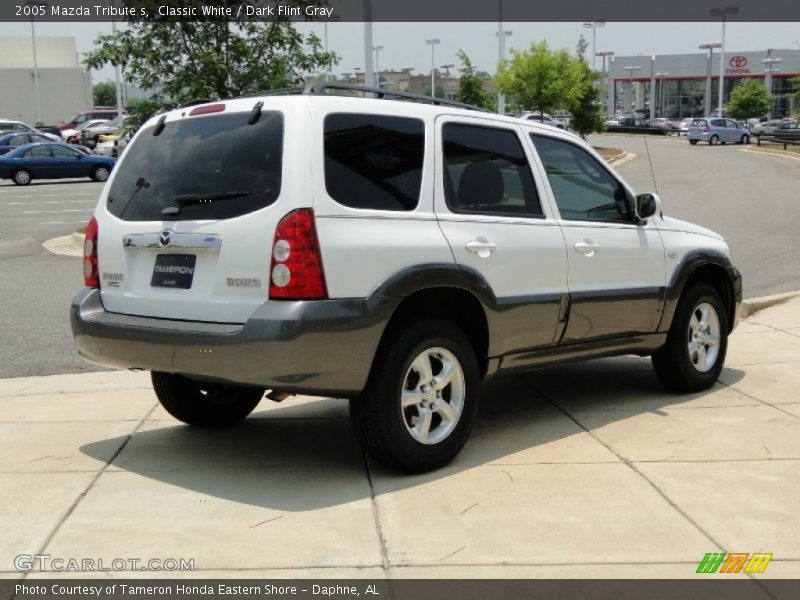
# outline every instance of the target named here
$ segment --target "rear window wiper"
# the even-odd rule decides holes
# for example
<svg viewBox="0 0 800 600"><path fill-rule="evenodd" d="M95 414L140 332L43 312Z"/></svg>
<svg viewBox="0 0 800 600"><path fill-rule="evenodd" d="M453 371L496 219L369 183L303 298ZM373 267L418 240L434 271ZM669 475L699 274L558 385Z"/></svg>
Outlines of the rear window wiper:
<svg viewBox="0 0 800 600"><path fill-rule="evenodd" d="M177 195L172 198L174 206L169 206L161 210L162 215L175 215L180 214L180 209L185 206L197 204L212 203L218 201L242 197L251 195L252 191L229 191L225 192L202 194L187 194Z"/></svg>

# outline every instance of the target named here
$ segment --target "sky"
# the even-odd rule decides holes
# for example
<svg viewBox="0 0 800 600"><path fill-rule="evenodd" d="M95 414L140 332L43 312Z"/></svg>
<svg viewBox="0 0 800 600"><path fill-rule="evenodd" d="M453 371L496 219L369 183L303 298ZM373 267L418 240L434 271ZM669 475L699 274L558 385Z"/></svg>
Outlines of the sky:
<svg viewBox="0 0 800 600"><path fill-rule="evenodd" d="M497 23L374 23L373 28L373 45L380 45L384 48L379 57L380 70L414 67L415 72L429 73L431 66L430 46L425 45L425 39L438 38L442 41L435 48L434 62L436 66L449 63L459 65L456 54L459 49L465 50L479 70L494 72L498 60ZM707 22L703 23L608 23L596 33L598 51L614 51L617 56L692 53L702 52L696 47L701 43L720 41L721 23ZM732 22L727 24L726 51L757 51L771 48L800 49L800 23L748 23ZM507 41L507 48L526 49L533 41L547 40L552 47L574 49L581 33L591 42L591 30L583 28L581 23L505 23L502 29L513 31ZM328 26L328 46L342 58L334 73L352 73L355 67L364 68L363 23L331 22ZM110 32L110 23L37 23L37 36L68 36L76 38L78 51L82 53L91 49L93 41L97 34ZM0 36L31 36L29 23L0 23ZM92 74L94 83L113 78L113 69L108 68ZM323 38L323 23L298 24L301 30L312 30Z"/></svg>

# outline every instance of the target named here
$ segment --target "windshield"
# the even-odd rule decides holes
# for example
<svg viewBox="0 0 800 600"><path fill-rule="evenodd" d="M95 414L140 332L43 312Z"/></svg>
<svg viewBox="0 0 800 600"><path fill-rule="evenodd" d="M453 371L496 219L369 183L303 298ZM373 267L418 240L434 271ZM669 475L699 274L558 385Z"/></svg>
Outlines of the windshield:
<svg viewBox="0 0 800 600"><path fill-rule="evenodd" d="M248 125L249 112L217 115L167 122L158 137L153 135L156 126L146 128L127 149L114 177L107 200L108 210L117 217L129 221L161 221L167 213L171 220L211 220L231 218L261 209L273 203L280 193L282 164L283 132L282 113L265 111L254 125ZM187 203L175 201L177 197L200 196L209 201ZM161 212L167 207L180 207L179 211Z"/></svg>

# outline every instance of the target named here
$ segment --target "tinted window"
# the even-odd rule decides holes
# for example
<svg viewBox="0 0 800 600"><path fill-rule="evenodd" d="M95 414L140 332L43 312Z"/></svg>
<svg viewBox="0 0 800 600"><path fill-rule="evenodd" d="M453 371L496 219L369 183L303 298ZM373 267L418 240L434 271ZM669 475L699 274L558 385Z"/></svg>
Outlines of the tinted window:
<svg viewBox="0 0 800 600"><path fill-rule="evenodd" d="M720 119L715 119L711 121L711 124L716 127L724 127L726 126L725 121L726 120Z"/></svg>
<svg viewBox="0 0 800 600"><path fill-rule="evenodd" d="M417 207L420 193L424 152L424 122L418 119L362 114L332 114L325 117L324 130L325 182L327 193L338 203L353 208L398 211L409 211Z"/></svg>
<svg viewBox="0 0 800 600"><path fill-rule="evenodd" d="M51 156L50 151L48 146L35 146L26 152L25 157L28 158L50 158Z"/></svg>
<svg viewBox="0 0 800 600"><path fill-rule="evenodd" d="M107 205L110 212L121 219L132 221L163 220L162 209L174 206L181 200L183 205L178 215L169 216L170 220L203 220L232 218L263 208L273 203L280 194L284 127L281 113L264 111L256 124L248 125L249 112L197 117L167 122L159 136L153 136L154 126L147 128L126 150L109 192ZM213 198L225 193L237 194L228 198Z"/></svg>
<svg viewBox="0 0 800 600"><path fill-rule="evenodd" d="M16 147L24 145L29 142L28 139L29 136L25 135L18 135L10 138L8 141L8 145L12 147ZM36 141L41 141L37 139Z"/></svg>
<svg viewBox="0 0 800 600"><path fill-rule="evenodd" d="M568 220L581 220L615 222L629 221L630 217L625 189L593 156L583 149L573 144L544 136L532 135L533 141L546 171L562 218Z"/></svg>
<svg viewBox="0 0 800 600"><path fill-rule="evenodd" d="M443 127L444 173L444 183L445 195L448 206L453 212L505 215L542 216L540 203L528 162L517 134L513 131L457 124L448 124Z"/></svg>
<svg viewBox="0 0 800 600"><path fill-rule="evenodd" d="M52 146L51 148L53 156L57 158L62 158L66 157L70 158L74 158L77 154L72 149L61 146Z"/></svg>

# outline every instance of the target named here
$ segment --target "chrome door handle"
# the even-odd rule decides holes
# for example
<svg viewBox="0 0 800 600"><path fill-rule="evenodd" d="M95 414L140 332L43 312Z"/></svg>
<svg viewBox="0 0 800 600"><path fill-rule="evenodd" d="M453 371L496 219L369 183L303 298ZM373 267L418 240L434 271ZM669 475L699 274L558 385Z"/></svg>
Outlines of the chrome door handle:
<svg viewBox="0 0 800 600"><path fill-rule="evenodd" d="M599 248L600 247L596 243L589 241L590 242L583 241L585 242L578 242L573 245L576 251L583 254L588 257L592 257Z"/></svg>
<svg viewBox="0 0 800 600"><path fill-rule="evenodd" d="M483 258L489 257L496 249L496 245L483 237L479 237L475 240L466 242L465 246L468 251L474 253Z"/></svg>

